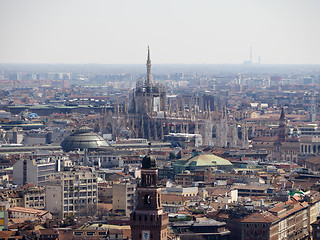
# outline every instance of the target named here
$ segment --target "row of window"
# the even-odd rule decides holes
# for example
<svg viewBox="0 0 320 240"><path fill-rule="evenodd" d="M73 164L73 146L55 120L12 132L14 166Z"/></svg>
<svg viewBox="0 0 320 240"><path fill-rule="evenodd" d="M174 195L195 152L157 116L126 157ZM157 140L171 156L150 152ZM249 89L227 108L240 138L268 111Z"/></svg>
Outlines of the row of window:
<svg viewBox="0 0 320 240"><path fill-rule="evenodd" d="M86 192L80 192L80 194L77 193L79 192L75 192L75 194L72 193L74 192L69 192L69 195L68 193L64 193L64 198L68 198L69 196L69 198L78 197L90 197L94 196L93 197L97 196L97 192L95 191L92 192L90 191Z"/></svg>
<svg viewBox="0 0 320 240"><path fill-rule="evenodd" d="M44 200L44 196L39 196L41 197L37 196L34 196L36 197L26 197L26 201L31 200L31 201L34 200Z"/></svg>
<svg viewBox="0 0 320 240"><path fill-rule="evenodd" d="M64 200L64 204L66 205L67 204L80 204L78 203L83 204L87 204L88 202L88 204L97 202L97 200L95 199L78 199L72 200L71 198L68 202L68 200Z"/></svg>

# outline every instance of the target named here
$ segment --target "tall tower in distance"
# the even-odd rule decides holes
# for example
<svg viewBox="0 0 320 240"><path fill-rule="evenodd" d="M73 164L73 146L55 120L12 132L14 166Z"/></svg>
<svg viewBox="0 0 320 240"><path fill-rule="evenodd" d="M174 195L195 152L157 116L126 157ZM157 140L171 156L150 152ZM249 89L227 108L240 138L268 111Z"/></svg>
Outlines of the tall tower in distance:
<svg viewBox="0 0 320 240"><path fill-rule="evenodd" d="M314 92L312 92L311 100L310 105L310 114L309 112L310 119L309 121L313 123L315 123L316 119L316 108L315 99Z"/></svg>
<svg viewBox="0 0 320 240"><path fill-rule="evenodd" d="M141 177L141 184L137 187L138 199L138 203L136 209L131 213L130 217L130 221L132 240L167 240L167 231L169 220L168 213L164 213L161 204L161 190L158 186L157 180L158 176L158 170L156 164L156 158L150 155L148 155L143 158L142 162Z"/></svg>
<svg viewBox="0 0 320 240"><path fill-rule="evenodd" d="M131 105L130 110L131 113L146 114L152 115L153 113L160 112L166 112L166 105L167 100L166 95L166 90L164 85L160 83L153 83L153 77L151 71L151 64L150 47L148 46L147 58L146 65L146 76L144 82L140 81L137 82L135 91L133 93Z"/></svg>
<svg viewBox="0 0 320 240"><path fill-rule="evenodd" d="M150 47L148 46L147 62L146 64L147 68L146 79L145 83L147 87L152 87L153 83L153 78L151 72L151 64L150 51Z"/></svg>
<svg viewBox="0 0 320 240"><path fill-rule="evenodd" d="M280 117L279 121L278 136L278 140L281 142L285 142L287 139L287 121L285 116L285 112L284 108L282 108Z"/></svg>

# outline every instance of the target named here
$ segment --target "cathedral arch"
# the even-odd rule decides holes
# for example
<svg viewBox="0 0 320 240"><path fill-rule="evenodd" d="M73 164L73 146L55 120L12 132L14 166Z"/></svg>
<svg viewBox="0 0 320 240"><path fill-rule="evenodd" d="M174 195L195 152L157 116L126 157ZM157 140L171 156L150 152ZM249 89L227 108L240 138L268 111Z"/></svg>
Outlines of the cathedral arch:
<svg viewBox="0 0 320 240"><path fill-rule="evenodd" d="M216 138L217 136L217 130L216 126L213 126L212 129L212 138Z"/></svg>
<svg viewBox="0 0 320 240"><path fill-rule="evenodd" d="M112 124L110 122L106 124L105 131L106 134L113 134Z"/></svg>
<svg viewBox="0 0 320 240"><path fill-rule="evenodd" d="M99 124L95 124L94 128L94 132L99 132L100 130L100 125Z"/></svg>

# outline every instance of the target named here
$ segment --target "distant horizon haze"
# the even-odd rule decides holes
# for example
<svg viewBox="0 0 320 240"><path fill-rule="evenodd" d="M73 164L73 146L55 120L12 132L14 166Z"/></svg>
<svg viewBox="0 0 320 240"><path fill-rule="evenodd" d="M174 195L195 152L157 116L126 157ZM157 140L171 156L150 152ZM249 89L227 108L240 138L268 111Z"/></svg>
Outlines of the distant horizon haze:
<svg viewBox="0 0 320 240"><path fill-rule="evenodd" d="M263 64L259 65L237 64L154 64L152 67L152 74L171 74L175 73L198 74L211 74L215 75L226 74L226 75L231 74L236 75L240 74L253 73L278 75L289 74L299 74L303 73L308 75L313 74L320 75L320 64L305 64L301 65L297 64ZM146 64L44 64L46 63L38 64L13 64L15 63L4 64L0 63L0 73L2 69L5 73L38 73L59 72L82 73L105 74L145 74L146 70Z"/></svg>

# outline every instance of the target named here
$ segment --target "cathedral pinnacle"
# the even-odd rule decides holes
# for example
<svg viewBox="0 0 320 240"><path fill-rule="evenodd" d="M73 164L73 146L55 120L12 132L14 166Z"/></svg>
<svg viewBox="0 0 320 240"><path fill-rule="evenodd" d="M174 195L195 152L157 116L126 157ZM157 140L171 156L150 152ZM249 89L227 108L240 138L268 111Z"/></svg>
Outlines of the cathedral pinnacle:
<svg viewBox="0 0 320 240"><path fill-rule="evenodd" d="M150 52L150 48L148 44L148 50L147 61L146 65L147 67L146 82L146 86L148 87L152 87L153 83L151 72L151 65Z"/></svg>
<svg viewBox="0 0 320 240"><path fill-rule="evenodd" d="M281 110L280 119L278 120L282 121L286 121L285 112L285 110L283 106Z"/></svg>

